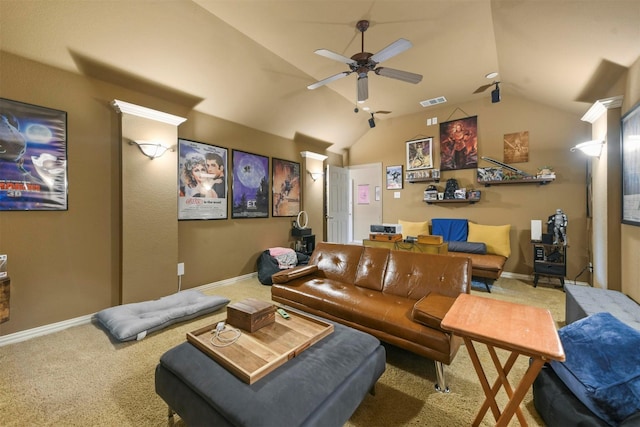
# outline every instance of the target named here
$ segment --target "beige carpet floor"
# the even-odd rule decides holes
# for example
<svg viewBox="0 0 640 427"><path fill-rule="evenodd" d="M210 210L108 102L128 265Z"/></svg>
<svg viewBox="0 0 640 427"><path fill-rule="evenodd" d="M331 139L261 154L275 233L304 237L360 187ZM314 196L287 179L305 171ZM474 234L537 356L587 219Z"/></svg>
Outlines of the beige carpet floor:
<svg viewBox="0 0 640 427"><path fill-rule="evenodd" d="M154 392L154 369L161 355L169 349L185 341L185 333L225 318L225 310L194 320L178 324L150 335L140 342L119 343L114 341L97 324L87 324L0 348L0 426L168 426L166 405ZM377 384L375 396L368 395L346 425L360 427L383 426L469 426L483 401L483 393L464 345L452 364L445 369L451 392L447 394L434 392L435 374L433 362L392 346L385 345L387 352L387 369ZM548 308L559 326L564 326L564 293L559 289L544 285L533 288L532 284L514 279L502 278L493 285L491 294L474 286L473 294ZM206 293L227 296L233 302L249 297L270 300L270 287L261 285L255 277L234 283L207 289ZM544 425L533 405L530 390L521 406L529 425ZM514 385L526 369L529 360L521 356L510 374L510 382ZM492 363L484 346L477 346L486 367ZM487 426L494 424L490 411L481 424ZM501 392L498 396L503 406L507 397ZM495 372L488 371L489 382L493 382ZM184 424L176 417L176 426Z"/></svg>

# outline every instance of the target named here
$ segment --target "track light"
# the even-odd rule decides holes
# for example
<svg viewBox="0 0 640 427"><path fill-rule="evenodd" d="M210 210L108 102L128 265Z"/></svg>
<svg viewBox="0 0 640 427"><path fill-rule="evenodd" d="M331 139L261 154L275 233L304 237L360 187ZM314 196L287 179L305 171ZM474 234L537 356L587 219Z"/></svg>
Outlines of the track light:
<svg viewBox="0 0 640 427"><path fill-rule="evenodd" d="M491 95L491 102L493 103L497 103L501 101L500 91L499 86L499 82L496 82L495 84L496 86L494 90L492 90Z"/></svg>
<svg viewBox="0 0 640 427"><path fill-rule="evenodd" d="M371 117L368 121L370 128L374 128L376 126L373 113L371 113Z"/></svg>

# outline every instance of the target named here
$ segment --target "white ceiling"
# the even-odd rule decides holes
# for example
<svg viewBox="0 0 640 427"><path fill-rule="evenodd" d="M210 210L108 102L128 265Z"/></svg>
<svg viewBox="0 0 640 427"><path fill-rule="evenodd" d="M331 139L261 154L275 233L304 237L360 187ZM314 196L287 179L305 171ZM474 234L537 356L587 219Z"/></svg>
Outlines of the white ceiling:
<svg viewBox="0 0 640 427"><path fill-rule="evenodd" d="M615 95L626 69L640 57L640 0L416 0L412 1L242 0L0 0L0 50L142 91L218 117L290 139L305 137L331 143L330 151L341 152L369 130L366 112L354 113L357 82L354 74L310 92L305 86L348 69L347 65L313 54L316 49L325 48L349 57L361 51L361 39L355 23L363 18L372 22L364 38L365 51L375 53L400 37L410 40L414 47L384 62L384 66L422 74L425 78L417 86L370 73L368 106L373 110L393 111L379 120L427 111L418 102L443 95L451 105L490 96L490 90L474 95L476 88L491 82L483 76L497 70L503 97L518 96L580 115L597 99Z"/></svg>

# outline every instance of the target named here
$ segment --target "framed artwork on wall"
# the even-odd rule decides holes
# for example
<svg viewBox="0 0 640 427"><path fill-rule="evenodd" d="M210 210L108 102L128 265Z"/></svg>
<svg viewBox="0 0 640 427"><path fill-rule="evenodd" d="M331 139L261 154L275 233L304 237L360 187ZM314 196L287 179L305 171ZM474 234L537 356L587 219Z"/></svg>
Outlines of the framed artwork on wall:
<svg viewBox="0 0 640 427"><path fill-rule="evenodd" d="M228 149L185 139L178 139L178 220L187 220L228 219L227 185L227 177Z"/></svg>
<svg viewBox="0 0 640 427"><path fill-rule="evenodd" d="M403 189L403 168L401 164L397 166L386 166L386 189L390 190L395 189Z"/></svg>
<svg viewBox="0 0 640 427"><path fill-rule="evenodd" d="M524 131L522 132L517 132L504 135L503 140L504 145L503 148L503 159L504 163L521 163L529 161L529 131Z"/></svg>
<svg viewBox="0 0 640 427"><path fill-rule="evenodd" d="M300 211L301 192L300 179L300 163L274 158L272 160L272 217L288 217L297 216Z"/></svg>
<svg viewBox="0 0 640 427"><path fill-rule="evenodd" d="M0 97L0 211L25 211L38 210L63 211L68 209L67 152L67 112L5 99Z"/></svg>
<svg viewBox="0 0 640 427"><path fill-rule="evenodd" d="M622 151L622 223L631 225L640 226L640 103L635 106L621 118Z"/></svg>
<svg viewBox="0 0 640 427"><path fill-rule="evenodd" d="M433 138L428 137L419 139L407 141L406 144L406 157L407 171L426 169L433 168L432 146Z"/></svg>
<svg viewBox="0 0 640 427"><path fill-rule="evenodd" d="M238 150L232 150L232 218L238 219L243 218L268 218L269 214L269 158L267 157Z"/></svg>
<svg viewBox="0 0 640 427"><path fill-rule="evenodd" d="M440 123L440 147L441 171L452 170L477 168L478 163L477 130L477 116L473 116L462 119Z"/></svg>

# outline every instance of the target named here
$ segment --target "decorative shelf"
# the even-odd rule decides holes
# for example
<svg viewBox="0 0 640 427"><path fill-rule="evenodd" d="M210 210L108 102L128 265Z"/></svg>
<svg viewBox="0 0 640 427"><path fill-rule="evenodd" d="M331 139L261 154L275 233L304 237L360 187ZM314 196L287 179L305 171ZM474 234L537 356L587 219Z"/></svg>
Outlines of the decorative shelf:
<svg viewBox="0 0 640 427"><path fill-rule="evenodd" d="M423 200L425 203L430 204L435 204L460 203L464 203L475 204L475 203L480 201L480 198L475 198L473 199L455 199L433 200Z"/></svg>
<svg viewBox="0 0 640 427"><path fill-rule="evenodd" d="M478 184L482 184L486 187L490 187L492 185L520 184L534 184L545 185L555 180L555 178L531 178L527 179L513 179L490 181L478 181Z"/></svg>
<svg viewBox="0 0 640 427"><path fill-rule="evenodd" d="M412 179L407 179L406 182L413 184L413 183L432 182L439 183L441 179L437 178L414 178Z"/></svg>

